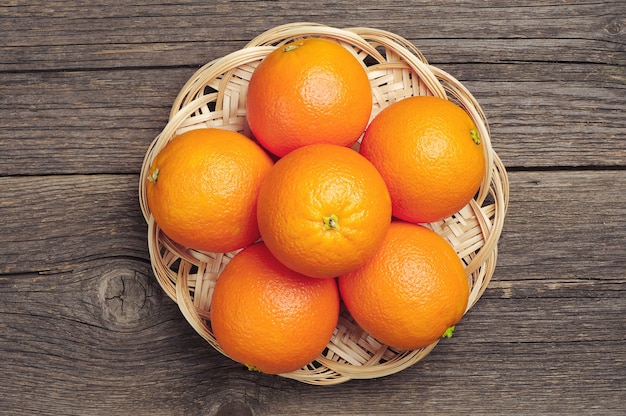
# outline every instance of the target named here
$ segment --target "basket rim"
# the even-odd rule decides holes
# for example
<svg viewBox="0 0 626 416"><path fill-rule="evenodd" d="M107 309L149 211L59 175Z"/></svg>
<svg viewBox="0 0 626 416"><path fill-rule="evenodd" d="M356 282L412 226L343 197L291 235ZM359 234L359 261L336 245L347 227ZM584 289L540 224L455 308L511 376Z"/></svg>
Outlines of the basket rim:
<svg viewBox="0 0 626 416"><path fill-rule="evenodd" d="M361 57L371 53L377 63L368 68L369 72L408 70L425 83L421 85L429 94L458 101L474 121L485 144L486 173L477 195L463 210L476 221L477 233L482 240L482 245L466 266L466 273L481 284L472 285L466 311L470 310L484 293L496 267L497 247L509 203L509 184L505 167L493 148L487 119L479 103L465 86L450 74L428 63L419 50L407 40L391 32L363 27L341 29L319 24L303 22L278 26L255 37L243 48L209 62L196 71L186 82L175 99L166 125L150 144L144 157L139 179L139 199L141 210L148 227L148 243L151 265L158 282L168 296L178 304L185 318L200 335L218 351L226 356L215 340L207 323L207 316L202 316L198 308L198 302L192 294L190 281L190 267L227 259L237 253L204 253L181 246L165 236L154 221L147 202L145 183L149 167L154 157L177 133L185 121L212 102L217 102L215 112L228 110L221 107L230 79L242 67L251 68L281 43L298 37L325 36L355 48L355 53ZM423 358L436 346L436 342L424 349L400 353L397 360L385 360L376 364L358 365L337 361L322 355L310 366L281 376L312 384L338 384L352 379L382 377L405 369ZM217 92L204 95L204 89L210 83ZM169 267L177 260L181 264L176 272ZM209 274L219 275L219 270L204 270ZM382 46L387 56L378 51ZM445 224L449 218L437 223ZM391 53L393 60L386 61Z"/></svg>

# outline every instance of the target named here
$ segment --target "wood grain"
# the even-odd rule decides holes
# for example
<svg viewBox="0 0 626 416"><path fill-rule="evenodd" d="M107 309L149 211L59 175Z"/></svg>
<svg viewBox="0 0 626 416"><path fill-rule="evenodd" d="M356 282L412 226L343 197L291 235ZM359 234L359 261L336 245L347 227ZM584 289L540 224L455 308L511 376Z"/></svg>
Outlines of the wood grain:
<svg viewBox="0 0 626 416"><path fill-rule="evenodd" d="M485 2L373 1L307 2L235 0L153 2L126 0L88 4L83 2L7 0L0 5L0 353L0 415L201 415L205 416L322 414L357 415L521 415L626 415L626 276L626 140L626 4L622 1L491 1ZM197 335L155 281L148 258L145 224L138 204L138 174L146 148L166 123L170 105L181 87L200 65L241 48L252 38L275 25L307 20L339 27L366 26L389 30L409 39L436 65L457 77L477 97L489 119L494 147L510 171L511 201L499 247L498 267L487 291L449 339L443 340L427 358L401 373L375 380L356 380L328 388L307 385L279 377L252 372L215 351Z"/></svg>
<svg viewBox="0 0 626 416"><path fill-rule="evenodd" d="M308 414L442 414L458 413L519 414L526 411L537 414L618 413L624 410L624 362L623 315L626 310L625 298L598 300L581 309L580 300L564 298L483 299L465 318L452 339L444 341L423 361L397 375L373 381L354 381L330 388L308 386L281 378L252 373L213 351L189 329L170 302L162 296L149 278L147 266L128 261L105 262L104 269L92 266L53 278L39 278L36 292L23 276L13 286L13 291L2 288L8 302L2 306L3 341L3 372L7 380L20 380L17 384L3 384L3 409L9 414L145 414L214 414L220 406L243 403L257 415L290 415L299 411ZM112 280L122 280L128 291L117 294L135 298L132 289L151 300L142 307L128 307L126 322L112 321L103 316L102 302L115 302L116 294L108 291ZM605 339L606 333L615 333L616 337ZM390 392L381 400L380 392ZM28 399L24 394L24 388L29 388ZM6 307L12 311L8 320Z"/></svg>
<svg viewBox="0 0 626 416"><path fill-rule="evenodd" d="M15 1L0 7L0 26L5 36L0 47L0 71L3 75L0 102L0 175L36 175L82 173L136 173L146 148L167 121L168 109L179 89L200 65L243 47L248 40L274 25L300 20L315 21L340 27L369 26L393 31L412 40L431 62L463 81L483 106L493 130L494 146L508 167L555 167L626 166L625 124L622 110L626 104L626 25L620 20L626 9L623 2L577 3L565 8L536 1L513 7L507 2L493 2L485 7L455 2L386 2L359 2L347 10L344 3L331 3L313 14L306 3L218 1L206 6L191 3L151 5L124 1L117 7L87 7L72 3L52 1L43 6ZM459 38L459 21L465 29Z"/></svg>
<svg viewBox="0 0 626 416"><path fill-rule="evenodd" d="M74 264L100 258L122 257L147 259L146 227L138 205L138 177L126 175L98 175L90 176L69 175L65 176L19 177L0 177L0 218L11 219L2 223L0 230L4 243L0 251L0 272L9 274L20 273L54 273L67 270Z"/></svg>
<svg viewBox="0 0 626 416"><path fill-rule="evenodd" d="M14 1L0 8L0 23L4 30L5 38L0 50L0 71L51 70L186 65L198 65L207 61L207 56L220 56L239 48L262 31L281 24L298 21L311 21L339 27L368 26L393 31L413 41L437 62L586 62L623 64L625 35L623 17L625 7L622 1L569 2L568 7L536 1L516 5L503 1L475 4L450 0L434 3L426 1L384 2L369 0L354 2L325 2L322 7L311 7L305 2L249 1L215 1L205 4L183 1L164 3L157 5L126 0L116 2L117 6L90 6L60 1L47 1L45 6Z"/></svg>
<svg viewBox="0 0 626 416"><path fill-rule="evenodd" d="M611 171L541 172L510 172L511 199L499 250L509 255L497 261L504 276L509 274L531 280L556 275L572 281L589 279L601 269L607 278L623 279L622 269L626 267L626 250L622 238L626 233L626 224L622 221L626 213L626 170ZM0 233L6 243L0 247L0 270L4 273L49 273L64 265L98 258L122 256L147 260L146 226L139 209L138 196L138 175L80 175L0 178L0 216L11 219L0 224ZM600 190L604 198L593 198Z"/></svg>
<svg viewBox="0 0 626 416"><path fill-rule="evenodd" d="M43 414L205 414L250 409L256 415L286 415L302 412L314 414L415 414L450 414L461 407L469 412L507 414L594 411L605 414L624 409L625 392L619 387L626 381L626 346L624 316L626 312L625 258L623 217L626 213L626 176L623 171L584 172L511 172L511 205L501 242L499 264L489 289L458 327L453 339L443 341L425 360L397 375L374 381L354 381L327 389L249 372L211 349L189 326L155 282L147 260L144 224L137 207L135 175L109 175L0 178L0 217L14 219L0 226L5 243L0 248L0 294L1 355L6 380L20 380L17 384L1 383L4 410ZM26 206L8 202L7 194L18 189ZM584 198L610 186L609 198ZM19 399L27 386L32 393L27 403ZM382 401L377 391L394 391Z"/></svg>
<svg viewBox="0 0 626 416"><path fill-rule="evenodd" d="M178 92L195 70L188 68L53 72L4 74L2 88L10 92L0 97L0 175L36 175L112 173L137 173L149 144L166 124L170 108ZM626 123L623 113L626 103L626 66L588 65L571 64L557 65L547 63L514 65L456 64L441 67L460 79L479 101L489 120L494 147L508 168L626 166Z"/></svg>

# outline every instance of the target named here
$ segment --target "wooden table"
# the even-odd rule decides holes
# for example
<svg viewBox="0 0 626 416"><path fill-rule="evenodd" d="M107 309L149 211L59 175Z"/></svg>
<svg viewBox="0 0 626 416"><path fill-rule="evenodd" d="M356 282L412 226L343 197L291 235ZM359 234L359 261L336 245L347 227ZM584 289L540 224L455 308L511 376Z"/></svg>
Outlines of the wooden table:
<svg viewBox="0 0 626 416"><path fill-rule="evenodd" d="M227 1L154 3L123 0L89 6L79 1L0 2L0 413L10 415L271 415L548 414L613 415L626 413L626 4L622 0L591 2L485 2L371 1L347 2ZM367 26L393 31L414 43L432 63L459 78L479 100L490 122L494 147L508 169L512 197L499 248L498 268L485 294L459 325L453 338L442 341L425 359L398 374L374 380L354 380L328 388L249 371L218 353L196 334L154 279L149 262L145 224L138 205L138 174L148 145L165 125L170 105L181 87L200 65L244 46L251 38L276 25L298 21L312 21L338 27Z"/></svg>

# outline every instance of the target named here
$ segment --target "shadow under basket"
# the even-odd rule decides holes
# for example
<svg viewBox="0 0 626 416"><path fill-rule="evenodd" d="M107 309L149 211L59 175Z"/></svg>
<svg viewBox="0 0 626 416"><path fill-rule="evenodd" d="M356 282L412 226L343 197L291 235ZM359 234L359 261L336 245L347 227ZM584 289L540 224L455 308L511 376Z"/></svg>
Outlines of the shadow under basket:
<svg viewBox="0 0 626 416"><path fill-rule="evenodd" d="M176 244L160 231L151 214L146 200L146 183L149 168L155 156L175 136L191 129L213 127L237 131L251 137L246 121L246 92L251 75L262 59L276 48L293 40L308 37L320 37L336 41L353 53L364 64L371 83L373 98L372 118L388 105L407 97L421 95L433 95L453 101L464 109L474 121L484 143L486 175L476 197L459 212L441 221L423 225L432 229L449 241L463 261L470 285L467 311L478 301L493 275L497 258L497 243L501 233L508 204L509 185L505 168L492 148L488 124L481 108L470 92L452 76L430 64L414 45L393 33L370 28L355 28L341 29L310 23L295 23L274 28L258 36L242 49L208 63L198 70L182 88L172 107L168 123L151 144L144 158L139 185L140 206L148 226L148 242L151 264L157 280L168 296L177 303L185 318L202 337L223 354L211 331L209 312L213 290L220 273L236 252L224 253L201 252ZM336 329L324 352L313 362L301 369L281 376L316 385L338 384L353 379L377 378L398 372L421 360L435 347L436 343L419 350L399 351L382 344L359 327L347 311L343 309Z"/></svg>

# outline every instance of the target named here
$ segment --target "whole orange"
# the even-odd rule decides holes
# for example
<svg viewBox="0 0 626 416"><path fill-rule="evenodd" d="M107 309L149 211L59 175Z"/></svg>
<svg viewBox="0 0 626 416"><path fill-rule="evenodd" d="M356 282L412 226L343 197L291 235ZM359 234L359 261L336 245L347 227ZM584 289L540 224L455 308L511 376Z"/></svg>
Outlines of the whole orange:
<svg viewBox="0 0 626 416"><path fill-rule="evenodd" d="M401 350L418 349L434 343L450 328L460 321L466 310L469 293L469 286L462 262L450 244L435 232L420 225L401 221L393 221L381 247L368 263L354 271L338 278L340 293L347 309L358 324L371 335L381 342Z"/></svg>
<svg viewBox="0 0 626 416"><path fill-rule="evenodd" d="M421 223L438 221L455 213L465 206L477 192L485 174L485 161L483 145L475 124L462 108L445 99L429 96L417 96L401 100L384 109L372 120L363 137L360 152L375 165L387 183L393 204L393 215L400 219Z"/></svg>
<svg viewBox="0 0 626 416"><path fill-rule="evenodd" d="M358 140L368 123L372 107L372 90L367 74L362 63L344 47L332 40L317 38L305 38L281 46L265 57L252 74L247 93L247 120L256 139L268 150L279 157L296 148L312 143L327 143L350 146Z"/></svg>
<svg viewBox="0 0 626 416"><path fill-rule="evenodd" d="M150 167L146 187L148 205L156 222L166 235L176 242L194 249L217 252L227 252L241 248L257 240L260 236L256 216L256 200L261 182L273 165L271 158L260 146L248 138L236 132L213 128L204 128L189 131L173 138L155 157Z"/></svg>
<svg viewBox="0 0 626 416"><path fill-rule="evenodd" d="M342 146L327 144L315 144L296 149L277 161L262 183L258 199L258 221L261 234L270 251L289 268L311 277L334 277L359 267L374 253L385 236L391 220L391 202L385 183L374 166L354 150Z"/></svg>
<svg viewBox="0 0 626 416"><path fill-rule="evenodd" d="M261 372L274 374L291 372L301 368L315 359L324 349L329 341L338 322L340 299L335 279L311 279L287 268L275 259L263 243L259 242L249 246L235 255L220 275L214 289L210 310L211 326L215 337L225 354L235 360Z"/></svg>

